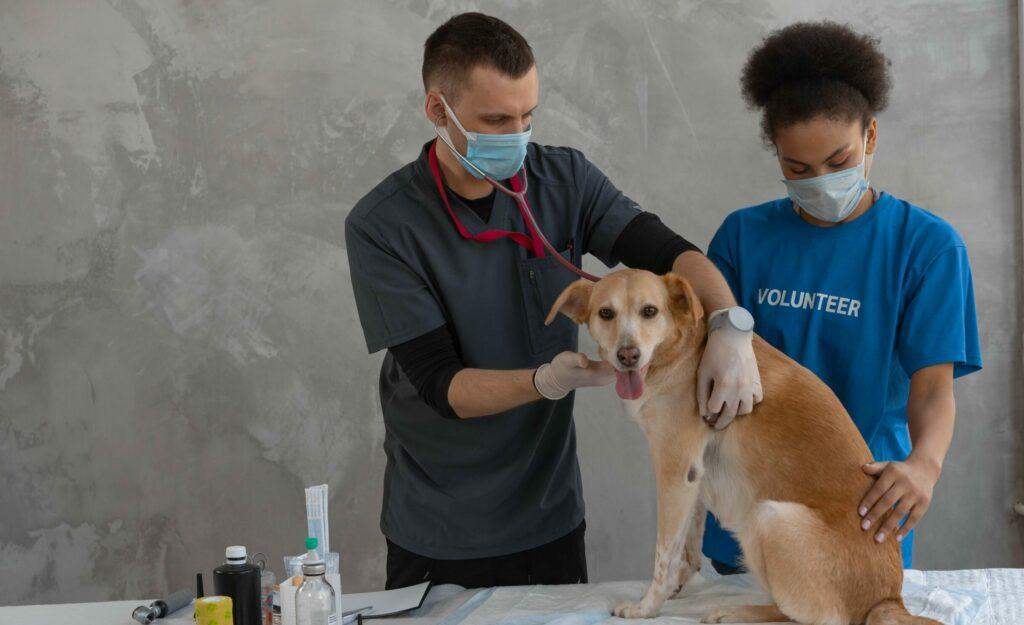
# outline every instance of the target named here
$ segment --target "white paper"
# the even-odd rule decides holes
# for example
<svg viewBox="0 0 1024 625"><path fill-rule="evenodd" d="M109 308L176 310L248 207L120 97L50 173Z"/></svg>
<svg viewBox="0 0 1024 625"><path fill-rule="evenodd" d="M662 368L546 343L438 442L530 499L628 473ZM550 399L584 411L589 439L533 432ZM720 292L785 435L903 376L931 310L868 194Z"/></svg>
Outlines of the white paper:
<svg viewBox="0 0 1024 625"><path fill-rule="evenodd" d="M416 608L421 604L431 582L424 582L417 585L394 590L362 593L349 593L344 595L346 610L353 610L368 606L373 608L362 612L364 618L388 616Z"/></svg>

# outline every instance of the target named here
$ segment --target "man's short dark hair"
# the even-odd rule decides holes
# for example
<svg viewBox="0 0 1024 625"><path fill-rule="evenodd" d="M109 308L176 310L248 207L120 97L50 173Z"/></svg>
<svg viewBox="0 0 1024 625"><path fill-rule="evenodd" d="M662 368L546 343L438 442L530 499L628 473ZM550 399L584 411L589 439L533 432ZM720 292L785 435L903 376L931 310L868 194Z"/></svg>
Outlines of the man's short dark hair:
<svg viewBox="0 0 1024 625"><path fill-rule="evenodd" d="M435 30L425 42L422 75L425 89L429 91L433 87L438 87L450 98L455 99L459 90L467 81L472 69L478 66L491 67L512 78L522 77L534 66L535 62L532 50L527 41L514 29L500 19L476 12L469 12L454 16Z"/></svg>

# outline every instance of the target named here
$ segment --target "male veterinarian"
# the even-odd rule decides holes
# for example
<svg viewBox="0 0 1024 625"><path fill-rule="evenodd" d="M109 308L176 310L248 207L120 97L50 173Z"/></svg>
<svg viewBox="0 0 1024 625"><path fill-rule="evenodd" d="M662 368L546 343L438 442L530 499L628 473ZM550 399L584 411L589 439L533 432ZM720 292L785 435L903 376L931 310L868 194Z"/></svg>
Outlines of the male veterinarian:
<svg viewBox="0 0 1024 625"><path fill-rule="evenodd" d="M698 375L700 412L722 428L761 399L760 380L751 345L752 322L714 266L692 245L625 196L577 150L529 144L533 112L538 103L538 78L532 51L525 39L505 22L476 12L454 16L427 39L423 58L424 111L437 133L415 160L389 176L356 204L346 220L346 242L356 303L369 352L388 349L379 378L387 457L381 523L387 542L387 588L429 580L468 587L588 581L584 548L584 507L572 416L574 388L618 383L620 395L629 395L637 380L576 352L577 327L564 316L548 327L542 322L556 297L576 276L545 252L511 197L495 191L480 172L518 190L524 162L528 200L543 234L578 268L585 253L593 254L610 267L619 262L659 273L674 271L688 279L711 316L712 329Z"/></svg>

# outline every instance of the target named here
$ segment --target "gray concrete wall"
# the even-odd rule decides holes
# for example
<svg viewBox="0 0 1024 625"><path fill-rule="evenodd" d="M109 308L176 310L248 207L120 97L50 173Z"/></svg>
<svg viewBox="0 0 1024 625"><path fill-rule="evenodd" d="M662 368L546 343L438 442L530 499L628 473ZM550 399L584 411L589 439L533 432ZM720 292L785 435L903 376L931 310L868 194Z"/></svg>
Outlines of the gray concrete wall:
<svg viewBox="0 0 1024 625"><path fill-rule="evenodd" d="M368 589L381 583L385 554L377 523L384 458L376 382L379 358L365 355L348 277L341 225L352 204L384 176L413 158L432 130L421 114L420 51L425 36L449 15L473 6L466 2L291 0L184 2L157 0L4 0L0 5L0 604L141 597L191 583L195 572L212 570L227 544L242 543L273 556L300 551L304 534L303 485L329 482L334 543L343 553L346 590ZM522 29L541 60L542 99L535 126L538 141L580 147L628 193L702 245L729 210L781 195L777 165L758 141L757 118L742 106L736 79L746 52L768 30L796 19L830 17L875 32L892 58L896 83L891 109L883 115L874 183L932 209L956 225L971 248L987 369L958 383L959 430L933 510L921 528L917 564L926 568L1024 565L1021 524L1013 525L1009 505L1024 493L1021 435L1020 225L1016 10L1009 0L959 1L579 2L504 2L482 6ZM581 393L577 416L589 518L590 564L594 580L647 577L652 559L655 505L644 442L609 389Z"/></svg>

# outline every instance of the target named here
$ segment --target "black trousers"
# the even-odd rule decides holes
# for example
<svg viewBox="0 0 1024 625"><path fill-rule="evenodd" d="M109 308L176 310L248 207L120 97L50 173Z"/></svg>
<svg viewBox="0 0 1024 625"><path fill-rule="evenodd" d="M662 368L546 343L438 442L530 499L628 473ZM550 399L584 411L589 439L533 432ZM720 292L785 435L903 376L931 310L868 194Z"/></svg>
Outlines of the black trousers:
<svg viewBox="0 0 1024 625"><path fill-rule="evenodd" d="M429 580L436 584L457 584L467 588L539 584L559 584L584 583L588 581L584 539L586 525L585 521L570 533L549 543L527 550L511 554L486 558L455 560L440 560L428 558L408 551L388 540L386 589L392 589L413 585Z"/></svg>

